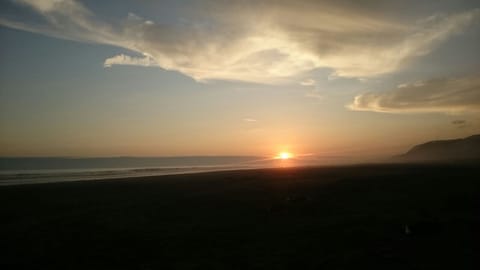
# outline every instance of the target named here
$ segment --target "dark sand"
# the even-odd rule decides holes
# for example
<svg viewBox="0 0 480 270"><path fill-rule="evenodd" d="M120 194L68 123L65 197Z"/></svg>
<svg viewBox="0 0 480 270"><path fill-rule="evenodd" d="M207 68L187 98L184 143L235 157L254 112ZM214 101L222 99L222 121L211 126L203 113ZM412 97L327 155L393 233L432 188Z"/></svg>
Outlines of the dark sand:
<svg viewBox="0 0 480 270"><path fill-rule="evenodd" d="M316 168L289 168L151 177L133 179L76 182L0 187L0 212L2 219L0 231L1 252L0 269L169 269L479 269L480 192L480 166L444 165L375 165ZM406 224L411 234L404 233Z"/></svg>

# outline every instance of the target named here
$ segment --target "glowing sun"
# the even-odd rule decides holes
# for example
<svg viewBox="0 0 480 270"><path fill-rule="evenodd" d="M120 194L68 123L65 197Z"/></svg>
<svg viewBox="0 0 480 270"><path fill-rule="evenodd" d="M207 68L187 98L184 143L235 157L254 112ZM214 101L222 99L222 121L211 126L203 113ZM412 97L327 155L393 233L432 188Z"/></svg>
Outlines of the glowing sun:
<svg viewBox="0 0 480 270"><path fill-rule="evenodd" d="M292 154L287 152L281 152L278 156L279 159L286 160L292 157Z"/></svg>

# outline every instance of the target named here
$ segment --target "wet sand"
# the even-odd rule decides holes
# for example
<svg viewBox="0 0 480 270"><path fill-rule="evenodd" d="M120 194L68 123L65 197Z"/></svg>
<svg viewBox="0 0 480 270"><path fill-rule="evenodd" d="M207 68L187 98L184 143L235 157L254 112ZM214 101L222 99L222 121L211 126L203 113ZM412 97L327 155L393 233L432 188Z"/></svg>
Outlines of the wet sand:
<svg viewBox="0 0 480 270"><path fill-rule="evenodd" d="M123 179L11 186L0 187L1 221L0 235L2 250L0 264L2 269L301 269L471 269L478 267L480 220L480 166L452 164L432 165L400 165L396 164L308 168L287 168L218 172Z"/></svg>

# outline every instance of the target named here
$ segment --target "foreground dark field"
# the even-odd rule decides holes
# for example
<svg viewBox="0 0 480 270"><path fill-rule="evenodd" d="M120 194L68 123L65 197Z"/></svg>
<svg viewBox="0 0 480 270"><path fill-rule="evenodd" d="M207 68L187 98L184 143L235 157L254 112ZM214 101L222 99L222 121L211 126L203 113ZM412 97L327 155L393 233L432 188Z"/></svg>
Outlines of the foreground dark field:
<svg viewBox="0 0 480 270"><path fill-rule="evenodd" d="M154 177L133 179L0 187L1 240L0 267L4 269L17 269L26 267L33 269L477 269L479 260L480 202L480 170L477 166L445 165L375 165L322 168L290 168ZM409 235L404 231L408 225Z"/></svg>

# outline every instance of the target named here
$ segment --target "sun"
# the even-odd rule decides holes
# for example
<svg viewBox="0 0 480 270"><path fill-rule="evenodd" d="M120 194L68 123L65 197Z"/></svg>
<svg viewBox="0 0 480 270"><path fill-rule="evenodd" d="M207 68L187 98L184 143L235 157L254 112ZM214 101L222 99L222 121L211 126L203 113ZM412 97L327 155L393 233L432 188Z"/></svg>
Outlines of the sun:
<svg viewBox="0 0 480 270"><path fill-rule="evenodd" d="M292 156L292 154L287 152L281 152L278 156L279 159L286 160L291 158Z"/></svg>

